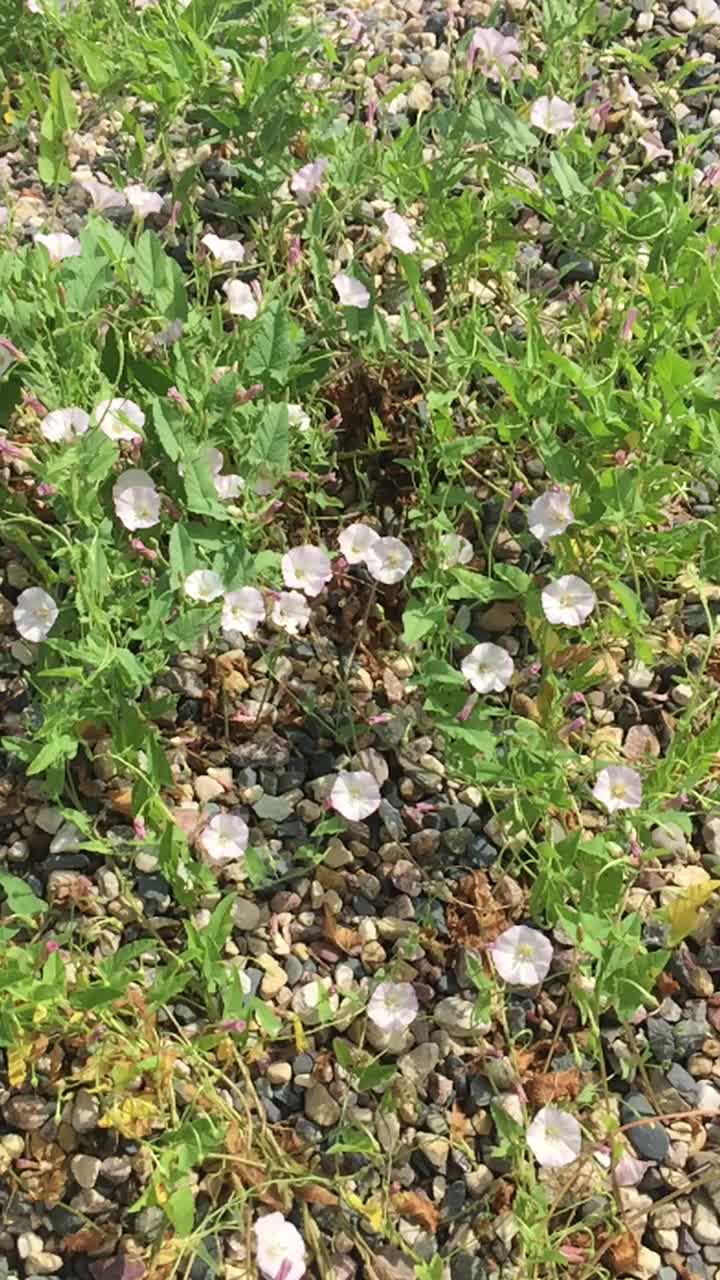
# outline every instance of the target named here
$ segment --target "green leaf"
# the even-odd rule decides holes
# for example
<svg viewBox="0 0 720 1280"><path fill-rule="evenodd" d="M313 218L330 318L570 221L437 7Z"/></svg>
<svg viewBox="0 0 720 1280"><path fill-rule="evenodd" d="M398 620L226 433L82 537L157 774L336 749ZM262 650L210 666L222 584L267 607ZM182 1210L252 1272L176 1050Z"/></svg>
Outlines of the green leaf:
<svg viewBox="0 0 720 1280"><path fill-rule="evenodd" d="M58 762L65 762L74 758L79 748L79 741L67 734L59 734L43 746L27 768L26 773L30 776L43 772Z"/></svg>
<svg viewBox="0 0 720 1280"><path fill-rule="evenodd" d="M282 472L287 471L289 464L289 433L287 407L287 403L276 403L268 406L256 430L253 445L253 462L267 465Z"/></svg>
<svg viewBox="0 0 720 1280"><path fill-rule="evenodd" d="M538 136L509 108L494 99L478 94L472 100L465 119L466 133L475 141L491 144L493 156L499 160L512 160L524 158L537 148L539 144Z"/></svg>
<svg viewBox="0 0 720 1280"><path fill-rule="evenodd" d="M361 1093L371 1089L384 1087L393 1079L397 1072L397 1067L393 1065L386 1065L379 1063L374 1063L357 1074L357 1088Z"/></svg>
<svg viewBox="0 0 720 1280"><path fill-rule="evenodd" d="M153 419L155 430L161 445L169 458L173 463L177 463L183 453L182 432L177 429L181 424L181 414L179 410L171 408L169 404L160 400L156 400L153 405Z"/></svg>
<svg viewBox="0 0 720 1280"><path fill-rule="evenodd" d="M192 1235L195 1213L195 1201L189 1186L182 1186L175 1190L169 1197L164 1206L166 1215L177 1233L182 1239Z"/></svg>
<svg viewBox="0 0 720 1280"><path fill-rule="evenodd" d="M274 302L265 307L253 327L252 342L246 359L245 372L250 381L262 381L265 386L285 387L288 378L290 351L289 322L286 309L280 302Z"/></svg>
<svg viewBox="0 0 720 1280"><path fill-rule="evenodd" d="M405 608L403 615L403 637L405 644L411 647L418 643L422 638L434 629L438 621L438 611L426 610L419 606Z"/></svg>
<svg viewBox="0 0 720 1280"><path fill-rule="evenodd" d="M506 583L517 595L525 595L531 586L532 580L529 575L514 565L502 564L496 564L494 569L495 577L502 582Z"/></svg>
<svg viewBox="0 0 720 1280"><path fill-rule="evenodd" d="M0 887L5 894L7 905L11 914L26 920L31 920L36 916L45 914L48 910L48 904L36 896L23 880L11 874L0 871Z"/></svg>
<svg viewBox="0 0 720 1280"><path fill-rule="evenodd" d="M479 602L484 602L497 599L511 599L517 594L517 590L511 586L502 582L463 568L457 567L451 571L456 585L450 588L448 594L450 599L473 599Z"/></svg>
<svg viewBox="0 0 720 1280"><path fill-rule="evenodd" d="M170 571L171 583L174 588L181 587L185 580L195 569L198 563L193 542L184 525L178 523L173 526L170 536L169 544Z"/></svg>
<svg viewBox="0 0 720 1280"><path fill-rule="evenodd" d="M170 319L183 319L187 312L184 281L179 265L165 253L162 243L155 232L147 230L140 237L135 250L135 270L138 286L143 294L154 301L158 309Z"/></svg>
<svg viewBox="0 0 720 1280"><path fill-rule="evenodd" d="M552 151L550 158L550 167L564 198L568 200L578 196L587 197L587 189L565 157L559 151Z"/></svg>

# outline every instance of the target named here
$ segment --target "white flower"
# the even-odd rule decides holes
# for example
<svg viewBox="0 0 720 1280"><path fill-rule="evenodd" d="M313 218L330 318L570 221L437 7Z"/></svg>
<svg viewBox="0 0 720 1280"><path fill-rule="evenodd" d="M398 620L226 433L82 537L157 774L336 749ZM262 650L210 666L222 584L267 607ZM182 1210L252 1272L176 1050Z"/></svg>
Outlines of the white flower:
<svg viewBox="0 0 720 1280"><path fill-rule="evenodd" d="M78 179L79 183L90 196L95 209L102 211L112 208L124 208L127 202L122 192L91 177L82 177Z"/></svg>
<svg viewBox="0 0 720 1280"><path fill-rule="evenodd" d="M379 539L379 534L369 525L362 523L353 523L339 534L338 541L342 553L349 564L363 563L366 559L370 549Z"/></svg>
<svg viewBox="0 0 720 1280"><path fill-rule="evenodd" d="M237 632L249 637L254 635L259 625L265 618L265 606L261 592L254 587L246 587L224 594L221 624L223 632L230 633Z"/></svg>
<svg viewBox="0 0 720 1280"><path fill-rule="evenodd" d="M594 610L596 603L595 594L589 584L576 575L565 575L546 586L541 593L542 606L545 616L550 623L561 625L580 626Z"/></svg>
<svg viewBox="0 0 720 1280"><path fill-rule="evenodd" d="M548 1168L560 1168L572 1163L580 1154L582 1143L582 1135L579 1123L570 1113L551 1106L545 1106L538 1112L527 1131L527 1142L539 1165Z"/></svg>
<svg viewBox="0 0 720 1280"><path fill-rule="evenodd" d="M301 405L292 403L287 404L288 423L290 427L295 427L301 432L307 432L312 424L309 416Z"/></svg>
<svg viewBox="0 0 720 1280"><path fill-rule="evenodd" d="M275 625L286 631L291 635L296 635L307 626L310 619L310 609L304 596L297 591L279 592L273 606L271 617Z"/></svg>
<svg viewBox="0 0 720 1280"><path fill-rule="evenodd" d="M223 453L218 449L211 446L207 446L201 450L200 456L207 466L212 477L215 478L220 472L224 464ZM177 465L180 476L184 476L184 467L181 463Z"/></svg>
<svg viewBox="0 0 720 1280"><path fill-rule="evenodd" d="M163 198L159 193L150 191L142 184L130 184L125 188L124 196L138 218L143 219L152 214L159 213L163 206Z"/></svg>
<svg viewBox="0 0 720 1280"><path fill-rule="evenodd" d="M369 816L378 809L381 801L380 789L376 780L369 771L340 771L330 793L330 803L342 816L351 821L360 821Z"/></svg>
<svg viewBox="0 0 720 1280"><path fill-rule="evenodd" d="M73 237L66 233L51 233L47 234L37 233L34 241L44 246L47 251L52 263L58 263L68 257L76 257L81 255L81 247L79 239Z"/></svg>
<svg viewBox="0 0 720 1280"><path fill-rule="evenodd" d="M564 490L549 490L536 499L528 509L527 517L529 530L537 539L544 543L552 537L562 534L573 521L574 517L570 505L570 494Z"/></svg>
<svg viewBox="0 0 720 1280"><path fill-rule="evenodd" d="M209 862L217 865L242 859L247 847L249 833L247 825L243 819L237 815L221 813L212 817L200 835L199 842Z"/></svg>
<svg viewBox="0 0 720 1280"><path fill-rule="evenodd" d="M200 569L190 573L184 581L184 591L189 598L208 604L224 594L224 585L219 575L213 571Z"/></svg>
<svg viewBox="0 0 720 1280"><path fill-rule="evenodd" d="M500 692L506 688L512 679L514 668L513 660L506 650L499 646L489 642L477 644L464 659L461 664L462 673L474 689L479 693Z"/></svg>
<svg viewBox="0 0 720 1280"><path fill-rule="evenodd" d="M419 1009L418 1000L413 986L407 982L392 982L387 981L379 984L374 990L367 1007L368 1016L382 1031L389 1034L400 1033L410 1026L417 1016Z"/></svg>
<svg viewBox="0 0 720 1280"><path fill-rule="evenodd" d="M452 532L442 534L439 540L440 544L440 554L441 562L444 568L450 568L454 566L467 564L473 558L473 546L464 536Z"/></svg>
<svg viewBox="0 0 720 1280"><path fill-rule="evenodd" d="M279 1212L273 1212L258 1219L254 1227L257 1263L259 1269L267 1280L300 1280L306 1273L304 1241L296 1227Z"/></svg>
<svg viewBox="0 0 720 1280"><path fill-rule="evenodd" d="M145 421L145 415L136 403L126 398L114 398L100 402L95 408L92 417L93 423L110 438L117 441L124 440L133 441L140 433Z"/></svg>
<svg viewBox="0 0 720 1280"><path fill-rule="evenodd" d="M573 128L576 122L576 114L575 107L558 96L542 96L533 103L530 114L530 120L532 125L552 135L559 134Z"/></svg>
<svg viewBox="0 0 720 1280"><path fill-rule="evenodd" d="M282 557L281 566L284 582L288 588L297 588L309 596L318 596L332 576L332 570L330 558L324 550L310 545L301 545L288 552Z"/></svg>
<svg viewBox="0 0 720 1280"><path fill-rule="evenodd" d="M610 814L623 809L631 809L640 808L642 801L642 779L636 771L625 766L619 765L605 767L598 775L592 794L598 803L602 804Z"/></svg>
<svg viewBox="0 0 720 1280"><path fill-rule="evenodd" d="M245 481L241 476L234 474L214 476L214 483L217 495L222 500L230 500L238 497L245 487Z"/></svg>
<svg viewBox="0 0 720 1280"><path fill-rule="evenodd" d="M249 285L237 280L230 280L223 283L223 289L227 296L228 308L232 315L239 315L251 320L257 316L259 307L255 295Z"/></svg>
<svg viewBox="0 0 720 1280"><path fill-rule="evenodd" d="M490 954L494 965L502 980L517 986L531 987L541 983L549 971L553 953L552 944L542 933L526 926L517 925L510 927L500 934L490 948Z"/></svg>
<svg viewBox="0 0 720 1280"><path fill-rule="evenodd" d="M47 637L58 616L58 608L52 597L41 588L33 587L22 591L13 612L15 626L22 637L30 642L39 643Z"/></svg>
<svg viewBox="0 0 720 1280"><path fill-rule="evenodd" d="M412 566L413 560L410 550L400 539L393 537L380 537L372 542L366 553L365 562L371 577L384 584L392 585L401 581Z"/></svg>
<svg viewBox="0 0 720 1280"><path fill-rule="evenodd" d="M223 265L242 262L245 257L245 250L243 244L237 239L224 239L212 233L208 233L202 237L201 242L208 250L214 259Z"/></svg>
<svg viewBox="0 0 720 1280"><path fill-rule="evenodd" d="M504 36L493 28L476 28L468 49L468 62L475 66L491 80L500 83L505 73L513 79L520 75L520 64L517 56L521 51L517 39L513 36Z"/></svg>
<svg viewBox="0 0 720 1280"><path fill-rule="evenodd" d="M298 197L298 203L306 205L314 194L321 189L328 163L326 158L322 157L315 161L307 164L294 174L290 182L290 190Z"/></svg>
<svg viewBox="0 0 720 1280"><path fill-rule="evenodd" d="M651 1163L642 1160L625 1148L614 1166L614 1180L619 1187L636 1186L641 1180ZM612 1158L610 1152L604 1147L595 1152L594 1158L603 1169L609 1170L612 1164Z"/></svg>
<svg viewBox="0 0 720 1280"><path fill-rule="evenodd" d="M123 525L130 530L151 528L159 521L161 499L155 488L152 478L146 471L130 469L118 478L113 488L113 502L116 515Z"/></svg>
<svg viewBox="0 0 720 1280"><path fill-rule="evenodd" d="M55 443L70 443L87 431L90 421L89 416L83 409L76 407L69 407L49 412L43 419L40 425L40 430L45 439Z"/></svg>
<svg viewBox="0 0 720 1280"><path fill-rule="evenodd" d="M334 276L332 282L335 287L341 305L345 307L351 307L363 309L369 305L370 299L370 294L366 286L347 273L340 272Z"/></svg>
<svg viewBox="0 0 720 1280"><path fill-rule="evenodd" d="M403 253L411 254L418 248L417 241L413 239L408 222L395 211L389 210L383 213L383 220L385 224L387 240L392 247Z"/></svg>

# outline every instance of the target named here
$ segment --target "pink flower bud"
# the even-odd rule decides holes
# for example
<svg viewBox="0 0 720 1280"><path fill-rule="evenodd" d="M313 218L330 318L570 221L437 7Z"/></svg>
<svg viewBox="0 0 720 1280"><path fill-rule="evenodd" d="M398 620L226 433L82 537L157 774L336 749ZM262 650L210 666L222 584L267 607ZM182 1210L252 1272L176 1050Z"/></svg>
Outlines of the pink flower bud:
<svg viewBox="0 0 720 1280"><path fill-rule="evenodd" d="M133 821L133 828L135 836L138 840L145 840L147 833L146 826L144 820L140 817L136 817Z"/></svg>
<svg viewBox="0 0 720 1280"><path fill-rule="evenodd" d="M36 485L36 492L39 497L46 497L53 496L57 491L56 486L46 483L41 482Z"/></svg>
<svg viewBox="0 0 720 1280"><path fill-rule="evenodd" d="M30 392L23 392L23 407L31 411L38 416L45 417L48 412L47 408Z"/></svg>
<svg viewBox="0 0 720 1280"><path fill-rule="evenodd" d="M145 559L151 561L157 559L158 553L147 547L138 537L130 540L130 548Z"/></svg>
<svg viewBox="0 0 720 1280"><path fill-rule="evenodd" d="M239 404L244 404L253 400L263 393L264 388L262 383L253 384L246 390L242 388L238 388L235 393L235 401Z"/></svg>
<svg viewBox="0 0 720 1280"><path fill-rule="evenodd" d="M302 261L302 251L300 237L296 235L291 238L288 248L287 261L288 269L292 270Z"/></svg>
<svg viewBox="0 0 720 1280"><path fill-rule="evenodd" d="M191 412L191 406L183 394L174 386L171 386L167 392L167 398L178 405L184 412Z"/></svg>
<svg viewBox="0 0 720 1280"><path fill-rule="evenodd" d="M634 326L638 316L638 311L633 308L629 308L622 327L621 338L624 341L629 341L632 336Z"/></svg>

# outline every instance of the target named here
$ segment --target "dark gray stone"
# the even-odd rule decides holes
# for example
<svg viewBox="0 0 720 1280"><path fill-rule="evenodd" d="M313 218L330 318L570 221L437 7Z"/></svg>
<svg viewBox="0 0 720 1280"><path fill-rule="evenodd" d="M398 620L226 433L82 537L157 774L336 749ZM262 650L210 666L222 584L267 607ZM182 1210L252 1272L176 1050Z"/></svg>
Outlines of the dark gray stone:
<svg viewBox="0 0 720 1280"><path fill-rule="evenodd" d="M645 1028L650 1048L655 1058L662 1063L671 1062L675 1052L675 1038L672 1026L662 1018L656 1017L647 1018Z"/></svg>
<svg viewBox="0 0 720 1280"><path fill-rule="evenodd" d="M703 1043L709 1033L709 1028L706 1021L695 1021L691 1019L684 1019L675 1026L675 1034L678 1056L685 1057L700 1051Z"/></svg>
<svg viewBox="0 0 720 1280"><path fill-rule="evenodd" d="M698 1090L698 1082L681 1065L676 1063L667 1072L668 1083L673 1087L690 1106L694 1106Z"/></svg>
<svg viewBox="0 0 720 1280"><path fill-rule="evenodd" d="M670 1148L670 1140L667 1131L659 1121L649 1121L647 1123L639 1124L627 1130L627 1137L640 1158L651 1161L660 1162L665 1159Z"/></svg>

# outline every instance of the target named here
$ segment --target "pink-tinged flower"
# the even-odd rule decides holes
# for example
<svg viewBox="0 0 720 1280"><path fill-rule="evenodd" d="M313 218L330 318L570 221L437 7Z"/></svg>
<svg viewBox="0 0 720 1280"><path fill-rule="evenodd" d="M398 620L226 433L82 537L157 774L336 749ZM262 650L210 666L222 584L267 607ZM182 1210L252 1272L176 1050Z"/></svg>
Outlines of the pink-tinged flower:
<svg viewBox="0 0 720 1280"><path fill-rule="evenodd" d="M222 812L212 817L200 834L199 843L209 863L216 865L240 860L244 855L248 843L249 831L246 823L240 816Z"/></svg>
<svg viewBox="0 0 720 1280"><path fill-rule="evenodd" d="M260 624L264 621L266 612L262 594L255 587L245 587L226 594L223 599L223 606L221 618L221 626L224 633L238 632L246 637L252 637Z"/></svg>
<svg viewBox="0 0 720 1280"><path fill-rule="evenodd" d="M619 1186L624 1187L637 1185L642 1179L646 1171L650 1167L650 1163L637 1158L633 1153L625 1148L614 1167L613 1175L615 1183ZM595 1152L595 1159L606 1170L610 1169L612 1162L610 1151L606 1148L601 1148Z"/></svg>
<svg viewBox="0 0 720 1280"><path fill-rule="evenodd" d="M238 388L234 397L237 404L244 404L250 402L262 394L264 390L263 384L259 383L251 385L248 389Z"/></svg>
<svg viewBox="0 0 720 1280"><path fill-rule="evenodd" d="M439 541L440 547L440 558L442 567L448 569L458 565L468 564L472 559L474 554L472 544L465 537L453 532L441 534Z"/></svg>
<svg viewBox="0 0 720 1280"><path fill-rule="evenodd" d="M574 520L570 504L571 502L570 494L564 490L549 490L537 498L528 509L527 517L529 530L538 540L545 543L551 538L562 534Z"/></svg>
<svg viewBox="0 0 720 1280"><path fill-rule="evenodd" d="M704 184L715 190L720 185L720 164L714 164L704 168L702 179Z"/></svg>
<svg viewBox="0 0 720 1280"><path fill-rule="evenodd" d="M47 497L54 496L57 492L57 487L53 485L41 482L36 485L36 492L39 497Z"/></svg>
<svg viewBox="0 0 720 1280"><path fill-rule="evenodd" d="M245 481L240 475L234 474L227 474L214 476L214 484L216 492L219 498L224 501L228 501L237 498L242 492L245 487Z"/></svg>
<svg viewBox="0 0 720 1280"><path fill-rule="evenodd" d="M634 308L630 308L627 313L624 321L621 333L621 340L626 342L631 340L635 323L638 317L638 311Z"/></svg>
<svg viewBox="0 0 720 1280"><path fill-rule="evenodd" d="M557 96L542 96L533 103L530 114L530 121L532 125L551 135L557 135L573 128L576 122L576 111L574 106Z"/></svg>
<svg viewBox="0 0 720 1280"><path fill-rule="evenodd" d="M223 265L242 262L245 257L245 250L243 244L237 239L231 238L227 239L219 237L213 233L208 233L202 237L200 244L205 246L213 258L219 263Z"/></svg>
<svg viewBox="0 0 720 1280"><path fill-rule="evenodd" d="M513 659L505 649L490 642L484 642L475 646L461 663L461 671L470 684L478 693L501 692L510 684L514 671Z"/></svg>
<svg viewBox="0 0 720 1280"><path fill-rule="evenodd" d="M282 557L281 566L284 582L288 588L301 590L307 595L313 597L318 595L332 576L332 568L330 558L324 550L310 545L302 545L288 552Z"/></svg>
<svg viewBox="0 0 720 1280"><path fill-rule="evenodd" d="M379 984L374 990L367 1007L368 1016L382 1032L389 1034L401 1033L409 1027L415 1019L419 1011L418 999L413 986L407 982L392 982L387 981Z"/></svg>
<svg viewBox="0 0 720 1280"><path fill-rule="evenodd" d="M400 539L393 537L379 537L367 550L365 561L369 573L375 580L387 585L393 585L401 581L412 567L413 559L410 550Z"/></svg>
<svg viewBox="0 0 720 1280"><path fill-rule="evenodd" d="M87 431L90 421L89 415L82 409L74 406L49 412L43 419L40 425L40 430L44 438L54 443L70 443Z"/></svg>
<svg viewBox="0 0 720 1280"><path fill-rule="evenodd" d="M273 1212L258 1219L254 1227L257 1265L266 1280L301 1280L306 1271L304 1241L298 1229L279 1212Z"/></svg>
<svg viewBox="0 0 720 1280"><path fill-rule="evenodd" d="M395 211L389 210L383 213L383 218L386 228L386 236L389 243L392 247L406 254L412 254L418 247L417 241L412 236L408 222Z"/></svg>
<svg viewBox="0 0 720 1280"><path fill-rule="evenodd" d="M189 574L184 581L184 592L189 598L205 604L211 603L226 591L220 575L213 571L200 569Z"/></svg>
<svg viewBox="0 0 720 1280"><path fill-rule="evenodd" d="M527 1143L539 1165L546 1168L561 1168L572 1163L580 1154L582 1143L582 1134L580 1125L576 1118L566 1111L547 1105L539 1111L527 1130Z"/></svg>
<svg viewBox="0 0 720 1280"><path fill-rule="evenodd" d="M39 643L47 637L58 616L58 608L52 597L41 588L33 587L22 591L13 612L15 625L20 635L25 639L33 643Z"/></svg>
<svg viewBox="0 0 720 1280"><path fill-rule="evenodd" d="M500 934L490 948L490 954L494 965L501 978L510 984L522 987L534 987L543 981L549 970L553 954L552 944L541 932L525 926L517 925L507 929Z"/></svg>
<svg viewBox="0 0 720 1280"><path fill-rule="evenodd" d="M337 292L339 301L342 306L364 309L370 304L370 294L365 285L347 273L341 272L334 276L332 282Z"/></svg>
<svg viewBox="0 0 720 1280"><path fill-rule="evenodd" d="M150 191L142 183L128 185L125 189L124 194L127 202L137 217L142 220L148 216L161 212L163 205L163 198L159 193Z"/></svg>
<svg viewBox="0 0 720 1280"><path fill-rule="evenodd" d="M131 469L119 477L113 488L113 502L116 515L124 527L132 531L150 528L157 524L160 518L161 499L155 488L152 478L146 471Z"/></svg>
<svg viewBox="0 0 720 1280"><path fill-rule="evenodd" d="M290 182L290 188L301 205L307 205L312 197L322 188L328 163L326 158L322 157L305 165L294 174Z"/></svg>
<svg viewBox="0 0 720 1280"><path fill-rule="evenodd" d="M16 360L26 360L25 356L8 338L0 338L0 377L6 372Z"/></svg>
<svg viewBox="0 0 720 1280"><path fill-rule="evenodd" d="M35 243L42 245L48 253L51 263L56 264L68 257L79 257L82 251L79 239L61 232L47 234L37 233L35 237Z"/></svg>
<svg viewBox="0 0 720 1280"><path fill-rule="evenodd" d="M115 441L125 440L132 441L140 434L145 422L145 414L135 402L123 397L101 401L95 408L92 415L93 424L99 426L101 431Z"/></svg>
<svg viewBox="0 0 720 1280"><path fill-rule="evenodd" d="M466 700L461 709L456 716L456 720L460 723L465 723L470 717L478 701L479 695L474 691Z"/></svg>
<svg viewBox="0 0 720 1280"><path fill-rule="evenodd" d="M504 36L493 28L477 28L474 32L468 48L467 63L469 71L475 66L490 80L500 82L504 75L514 79L520 75L520 65L517 55L521 52L519 43L514 36Z"/></svg>
<svg viewBox="0 0 720 1280"><path fill-rule="evenodd" d="M158 552L148 547L138 538L130 539L130 549L145 559L153 563L158 557Z"/></svg>
<svg viewBox="0 0 720 1280"><path fill-rule="evenodd" d="M511 171L513 177L519 185L536 194L541 194L541 187L535 175L527 168L523 166L515 166Z"/></svg>
<svg viewBox="0 0 720 1280"><path fill-rule="evenodd" d="M626 766L617 765L604 768L598 775L592 794L596 801L604 806L609 814L624 809L636 809L642 805L642 779L636 771Z"/></svg>
<svg viewBox="0 0 720 1280"><path fill-rule="evenodd" d="M379 539L379 534L369 525L358 522L349 526L339 534L338 540L341 551L349 565L365 562L370 549Z"/></svg>
<svg viewBox="0 0 720 1280"><path fill-rule="evenodd" d="M565 575L550 583L542 591L541 596L542 606L546 619L553 624L575 626L581 625L594 610L596 603L596 596L589 584L575 574Z"/></svg>
<svg viewBox="0 0 720 1280"><path fill-rule="evenodd" d="M672 159L672 152L665 147L658 132L654 131L646 134L639 139L640 145L645 149L645 162L650 163L661 158L668 158Z"/></svg>
<svg viewBox="0 0 720 1280"><path fill-rule="evenodd" d="M310 608L304 596L299 591L279 592L273 604L271 616L274 624L291 635L297 635L306 628L310 619Z"/></svg>
<svg viewBox="0 0 720 1280"><path fill-rule="evenodd" d="M344 817L350 821L360 821L371 815L379 808L381 801L380 789L376 780L370 772L363 770L357 771L340 771L334 783L329 797L331 806Z"/></svg>
<svg viewBox="0 0 720 1280"><path fill-rule="evenodd" d="M135 817L133 821L133 830L136 840L144 840L147 836L147 830L146 825L142 817Z"/></svg>
<svg viewBox="0 0 720 1280"><path fill-rule="evenodd" d="M300 237L297 234L291 237L288 247L287 258L287 265L289 270L293 270L302 261L302 250Z"/></svg>
<svg viewBox="0 0 720 1280"><path fill-rule="evenodd" d="M90 197L94 208L100 212L110 209L124 208L127 204L124 193L91 177L83 177L78 179L79 183Z"/></svg>
<svg viewBox="0 0 720 1280"><path fill-rule="evenodd" d="M231 314L241 316L250 320L256 317L259 309L257 300L253 291L249 285L237 280L230 280L223 283L223 289L226 295L228 308Z"/></svg>

